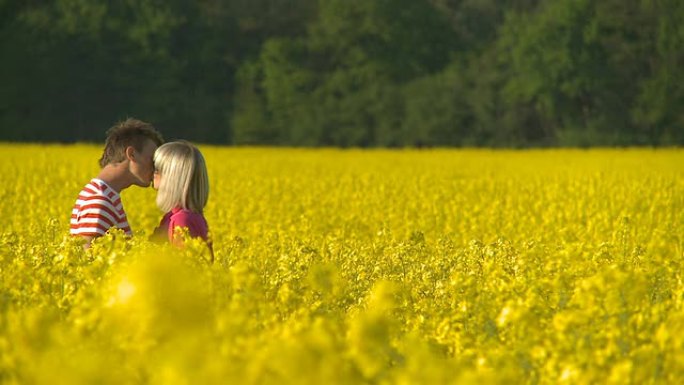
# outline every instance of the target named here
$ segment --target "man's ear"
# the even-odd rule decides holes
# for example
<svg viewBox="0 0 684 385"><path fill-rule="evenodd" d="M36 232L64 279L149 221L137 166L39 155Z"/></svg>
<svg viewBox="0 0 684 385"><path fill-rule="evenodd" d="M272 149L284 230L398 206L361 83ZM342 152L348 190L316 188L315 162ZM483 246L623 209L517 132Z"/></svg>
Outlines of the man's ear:
<svg viewBox="0 0 684 385"><path fill-rule="evenodd" d="M126 158L129 160L134 160L135 158L135 148L132 146L128 146L127 148L126 146L125 152Z"/></svg>

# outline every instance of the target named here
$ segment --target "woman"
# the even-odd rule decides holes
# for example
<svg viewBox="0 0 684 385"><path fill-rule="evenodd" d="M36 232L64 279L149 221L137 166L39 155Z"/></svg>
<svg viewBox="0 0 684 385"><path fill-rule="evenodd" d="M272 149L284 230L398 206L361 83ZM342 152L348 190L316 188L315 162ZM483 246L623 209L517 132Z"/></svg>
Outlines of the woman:
<svg viewBox="0 0 684 385"><path fill-rule="evenodd" d="M208 224L203 215L203 210L208 200L209 188L208 176L204 158L197 147L186 141L176 141L164 144L157 149L154 155L154 172L153 185L158 191L156 201L157 205L165 214L152 237L156 240L164 239L178 246L182 246L184 240L176 234L176 228L187 228L190 237L200 237L206 241L211 253L211 258L213 263L213 255L212 246L208 236Z"/></svg>

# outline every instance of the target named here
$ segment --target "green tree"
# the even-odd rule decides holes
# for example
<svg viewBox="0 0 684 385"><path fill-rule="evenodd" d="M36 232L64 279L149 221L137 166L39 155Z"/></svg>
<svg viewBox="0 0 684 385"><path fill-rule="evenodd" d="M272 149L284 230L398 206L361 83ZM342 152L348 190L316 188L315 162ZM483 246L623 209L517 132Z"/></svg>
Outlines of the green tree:
<svg viewBox="0 0 684 385"><path fill-rule="evenodd" d="M368 146L377 144L380 136L384 144L394 144L391 132L401 125L396 113L401 111L401 91L397 86L423 75L439 71L449 62L450 33L446 21L436 9L425 1L351 1L334 0L320 2L318 17L311 25L305 37L271 40L265 44L260 57L262 75L247 77L261 82L258 86L243 84L243 89L263 92L262 99L271 125L287 143L299 145L317 145ZM250 119L235 115L235 132L253 131L253 127L263 123L250 123ZM242 112L259 110L251 107ZM250 102L260 99L253 97Z"/></svg>
<svg viewBox="0 0 684 385"><path fill-rule="evenodd" d="M677 1L646 1L643 6L658 17L652 17L652 21L649 35L654 37L641 42L648 47L640 50L634 54L648 53L642 60L650 75L639 84L639 92L637 100L632 111L635 122L638 126L636 142L654 145L665 144L684 144L684 113L681 107L684 103L684 70L684 3Z"/></svg>
<svg viewBox="0 0 684 385"><path fill-rule="evenodd" d="M600 2L584 0L563 0L544 4L537 13L514 13L507 20L502 29L501 38L498 43L502 62L510 63L506 83L502 91L508 115L528 117L518 122L524 140L531 143L573 145L600 145L655 144L673 140L672 133L676 131L678 117L670 102L677 103L681 88L674 80L679 67L675 64L681 57L682 40L678 36L682 19L682 6L672 3L609 0ZM529 120L531 124L523 125L524 120ZM653 42L653 36L657 36L658 42Z"/></svg>

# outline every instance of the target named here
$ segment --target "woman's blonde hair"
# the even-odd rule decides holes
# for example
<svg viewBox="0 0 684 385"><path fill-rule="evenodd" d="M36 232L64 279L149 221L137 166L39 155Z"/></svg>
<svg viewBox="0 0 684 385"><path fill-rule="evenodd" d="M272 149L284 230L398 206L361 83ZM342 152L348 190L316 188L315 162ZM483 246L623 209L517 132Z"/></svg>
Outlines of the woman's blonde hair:
<svg viewBox="0 0 684 385"><path fill-rule="evenodd" d="M157 149L154 155L155 172L160 173L161 180L156 201L157 205L162 211L167 212L177 207L189 210L201 214L208 200L209 188L208 175L204 158L197 147L186 141L169 142L162 145Z"/></svg>

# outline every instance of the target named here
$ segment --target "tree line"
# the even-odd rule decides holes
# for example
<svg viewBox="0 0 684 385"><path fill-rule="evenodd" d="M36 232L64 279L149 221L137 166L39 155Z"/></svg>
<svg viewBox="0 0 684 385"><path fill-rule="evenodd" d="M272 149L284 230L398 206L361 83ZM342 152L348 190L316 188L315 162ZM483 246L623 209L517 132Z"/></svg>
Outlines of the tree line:
<svg viewBox="0 0 684 385"><path fill-rule="evenodd" d="M684 145L684 2L677 0L257 0L149 0L127 1L50 0L36 1L0 0L0 141L102 141L106 127L129 116L152 122L169 138L184 138L204 143L315 146L489 146L493 147L671 145Z"/></svg>

